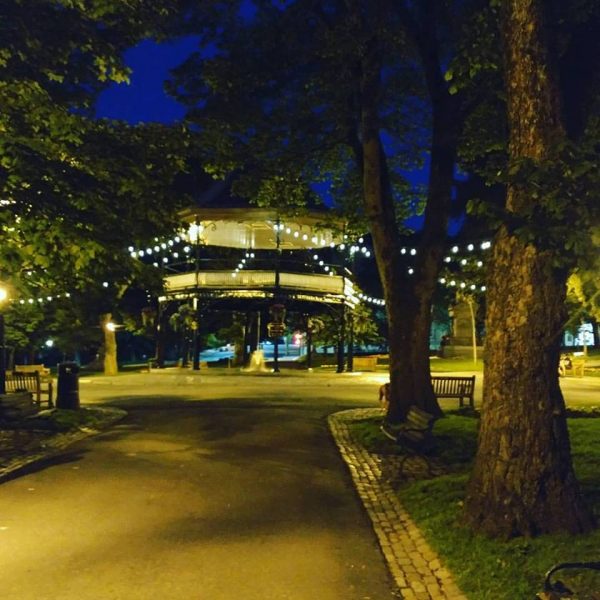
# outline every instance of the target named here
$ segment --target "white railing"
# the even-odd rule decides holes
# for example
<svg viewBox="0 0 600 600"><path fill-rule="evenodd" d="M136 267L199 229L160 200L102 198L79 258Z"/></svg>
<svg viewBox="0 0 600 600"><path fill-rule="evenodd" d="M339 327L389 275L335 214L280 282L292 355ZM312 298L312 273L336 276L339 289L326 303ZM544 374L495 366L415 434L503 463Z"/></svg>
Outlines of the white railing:
<svg viewBox="0 0 600 600"><path fill-rule="evenodd" d="M262 288L275 288L275 273L271 271L263 271L241 270L233 277L231 271L219 271L199 272L197 276L198 289L231 290L249 288L253 289ZM348 293L351 284L348 279L338 276L314 274L288 273L280 273L280 285L282 289L317 292L324 294L341 294ZM172 293L196 288L196 274L192 272L182 274L166 276L165 281L166 291Z"/></svg>

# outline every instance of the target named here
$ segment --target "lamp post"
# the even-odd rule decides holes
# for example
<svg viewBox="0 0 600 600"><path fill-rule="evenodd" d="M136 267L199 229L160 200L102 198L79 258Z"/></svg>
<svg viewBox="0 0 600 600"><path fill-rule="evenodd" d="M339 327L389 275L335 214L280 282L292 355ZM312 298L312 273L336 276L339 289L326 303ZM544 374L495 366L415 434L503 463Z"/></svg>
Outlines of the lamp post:
<svg viewBox="0 0 600 600"><path fill-rule="evenodd" d="M2 285L0 283L0 395L6 394L6 364L5 341L5 331L4 314L2 310L3 305L7 299L8 295L7 289Z"/></svg>

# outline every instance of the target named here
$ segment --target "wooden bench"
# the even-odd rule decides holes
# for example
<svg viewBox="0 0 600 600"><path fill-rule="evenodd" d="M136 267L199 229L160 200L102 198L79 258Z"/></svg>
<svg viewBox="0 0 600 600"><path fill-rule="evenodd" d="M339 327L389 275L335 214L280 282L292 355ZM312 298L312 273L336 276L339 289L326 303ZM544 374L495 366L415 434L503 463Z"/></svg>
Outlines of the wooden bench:
<svg viewBox="0 0 600 600"><path fill-rule="evenodd" d="M411 405L404 421L397 425L392 425L385 422L381 425L381 430L384 435L397 443L407 450L407 454L402 459L400 463L400 471L402 471L405 460L411 456L417 456L421 458L426 462L429 473L431 473L431 465L427 456L435 447L435 439L432 432L436 418L415 405Z"/></svg>
<svg viewBox="0 0 600 600"><path fill-rule="evenodd" d="M464 399L468 398L470 407L474 409L474 396L475 380L476 376L469 376L465 377L457 376L433 376L431 379L435 396L438 398L458 398L460 407L464 407Z"/></svg>
<svg viewBox="0 0 600 600"><path fill-rule="evenodd" d="M376 371L377 367L378 355L371 355L367 356L353 356L353 369L361 371Z"/></svg>
<svg viewBox="0 0 600 600"><path fill-rule="evenodd" d="M50 375L50 369L46 367L42 364L31 364L29 365L15 365L13 371L21 373L30 373L39 372L42 377Z"/></svg>
<svg viewBox="0 0 600 600"><path fill-rule="evenodd" d="M42 395L47 396L47 403L49 408L53 407L53 383L51 378L45 378L41 376L39 370L27 373L14 371L6 374L6 390L12 392L27 391L33 394L35 403L41 407Z"/></svg>

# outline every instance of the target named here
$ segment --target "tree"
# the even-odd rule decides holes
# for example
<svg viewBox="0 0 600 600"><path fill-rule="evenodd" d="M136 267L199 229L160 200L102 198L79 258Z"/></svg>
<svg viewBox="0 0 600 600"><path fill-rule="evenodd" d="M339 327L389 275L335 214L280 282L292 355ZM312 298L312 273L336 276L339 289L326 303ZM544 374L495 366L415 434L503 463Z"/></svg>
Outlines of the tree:
<svg viewBox="0 0 600 600"><path fill-rule="evenodd" d="M239 4L222 14L216 14L217 3L205 3L188 26L217 50L209 56L197 54L175 71L170 90L189 107L188 118L198 132L205 164L217 178L238 170L237 192L285 208L307 202L314 182L327 181L338 211L346 213L350 227L357 218L369 225L385 297L389 332L391 396L389 419L398 422L413 403L436 415L441 412L432 390L429 368L429 336L432 300L443 255L454 182L454 171L459 135L464 117L463 93L444 75L444 66L455 52L476 1L457 4L448 20L444 2L354 2L255 3L256 12L245 20L239 17ZM420 203L402 173L420 165L425 146L429 146L430 176L423 207L424 222L413 273L408 273L401 256L403 221Z"/></svg>
<svg viewBox="0 0 600 600"><path fill-rule="evenodd" d="M155 181L174 165L173 156L163 144L168 138L159 126L130 128L122 124L99 123L91 119L94 99L99 90L110 82L127 80L128 70L122 63L121 52L147 35L160 36L165 22L178 6L176 2L153 2L151 8L138 1L124 3L111 0L14 0L0 5L0 99L3 109L0 119L0 191L3 209L0 214L0 277L10 278L15 288L27 287L26 279L35 279L46 288L95 262L103 252L103 239L112 231L113 239L128 228L122 219L126 214L132 237L142 231L136 224L144 212L160 220L169 210L162 208L150 181ZM156 149L159 142L162 147L160 160L144 160Z"/></svg>
<svg viewBox="0 0 600 600"><path fill-rule="evenodd" d="M483 407L477 454L465 504L465 518L474 528L494 536L536 535L552 531L584 532L595 526L593 517L584 503L572 467L564 401L558 382L559 339L564 321L564 307L567 273L578 248L583 249L587 235L578 231L579 240L568 239L565 253L565 238L557 238L556 231L565 232L564 213L589 218L593 189L580 169L574 178L571 160L586 143L571 144L575 131L564 125L557 64L552 43L557 41L557 31L546 3L536 0L502 0L500 22L504 54L509 132L507 193L503 221L495 237L488 284L486 330L486 364Z"/></svg>

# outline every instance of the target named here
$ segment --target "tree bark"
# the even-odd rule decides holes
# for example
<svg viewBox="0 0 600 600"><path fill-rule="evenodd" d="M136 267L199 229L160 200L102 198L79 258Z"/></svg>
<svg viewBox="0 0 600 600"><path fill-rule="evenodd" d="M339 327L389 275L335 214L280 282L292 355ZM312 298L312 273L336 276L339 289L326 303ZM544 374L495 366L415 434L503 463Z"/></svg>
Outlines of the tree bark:
<svg viewBox="0 0 600 600"><path fill-rule="evenodd" d="M558 381L558 364L566 287L566 270L557 268L556 257L533 242L524 240L504 225L496 235L488 277L484 399L476 460L468 487L464 513L467 522L475 529L496 537L534 536L542 533L564 531L575 533L587 531L594 526L593 517L583 502L572 465L564 402ZM505 0L502 20L510 133L509 155L512 161L527 157L535 161L552 157L553 140L562 133L556 81L548 56L544 27L542 3L538 0ZM533 201L525 187L509 184L506 203L507 210L515 216L522 215Z"/></svg>
<svg viewBox="0 0 600 600"><path fill-rule="evenodd" d="M104 353L103 362L105 375L116 375L118 372L117 357L117 347L115 331L106 326L111 322L112 316L111 312L101 315L100 322L104 337Z"/></svg>
<svg viewBox="0 0 600 600"><path fill-rule="evenodd" d="M388 322L390 385L390 402L386 420L394 424L403 420L410 406L415 405L436 416L443 414L432 389L429 360L429 342L431 323L431 306L445 247L458 137L458 119L455 100L451 99L440 78L432 77L431 99L432 103L432 138L428 195L421 241L413 274L409 274L400 254L400 238L388 174L385 153L380 139L377 107L380 67L375 50L366 55L363 66L362 101L362 164L365 210L369 221L375 255L384 292Z"/></svg>

